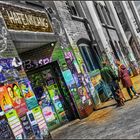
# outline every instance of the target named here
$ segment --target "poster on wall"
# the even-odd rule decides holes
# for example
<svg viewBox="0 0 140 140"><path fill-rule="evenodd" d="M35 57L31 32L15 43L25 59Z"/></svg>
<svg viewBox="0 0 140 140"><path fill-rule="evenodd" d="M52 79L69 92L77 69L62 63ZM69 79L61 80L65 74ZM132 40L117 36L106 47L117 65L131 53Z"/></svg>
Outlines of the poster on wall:
<svg viewBox="0 0 140 140"><path fill-rule="evenodd" d="M32 88L30 84L30 81L27 79L22 79L19 83L19 85L21 89L23 96L25 99L28 109L30 110L38 106L38 104L35 96L33 92Z"/></svg>
<svg viewBox="0 0 140 140"><path fill-rule="evenodd" d="M13 58L0 58L0 67L1 65L3 70L8 70L14 68L12 66L12 62Z"/></svg>
<svg viewBox="0 0 140 140"><path fill-rule="evenodd" d="M18 78L19 77L19 73L17 69L13 66L13 62L14 58L0 58L0 65L1 71L0 78L3 82L5 80L3 79L13 80L11 79Z"/></svg>
<svg viewBox="0 0 140 140"><path fill-rule="evenodd" d="M53 106L50 100L50 98L48 94L48 92L46 92L46 95L42 98L41 105L40 103L42 110L42 112L46 121L46 122L50 122L55 120L56 119L54 113L55 111Z"/></svg>
<svg viewBox="0 0 140 140"><path fill-rule="evenodd" d="M67 70L62 72L64 79L68 86L71 85L73 85L75 83L74 79L70 70Z"/></svg>
<svg viewBox="0 0 140 140"><path fill-rule="evenodd" d="M27 115L25 114L24 116L20 117L21 123L23 127L25 135L25 139L26 137L27 139L32 137L33 136L33 132L29 121Z"/></svg>
<svg viewBox="0 0 140 140"><path fill-rule="evenodd" d="M66 121L67 119L64 109L62 103L60 99L61 95L57 85L55 84L53 85L52 85L48 87L48 91L52 100L56 111L58 116L59 116L60 121Z"/></svg>
<svg viewBox="0 0 140 140"><path fill-rule="evenodd" d="M43 136L46 136L50 133L48 133L48 128L42 113L40 107L39 106L37 107L32 110L34 117L37 122L38 125L41 132L42 137Z"/></svg>
<svg viewBox="0 0 140 140"><path fill-rule="evenodd" d="M46 94L42 99L41 102L40 106L41 105L43 115L47 123L48 128L51 129L59 125L59 123L60 123L58 119L58 115L56 113L53 103L52 103L49 95L47 91Z"/></svg>
<svg viewBox="0 0 140 140"><path fill-rule="evenodd" d="M71 86L70 89L71 93L75 103L76 103L76 105L77 109L81 109L82 107L82 102L80 97L78 93L77 94L77 90L75 86Z"/></svg>
<svg viewBox="0 0 140 140"><path fill-rule="evenodd" d="M47 106L43 108L42 111L44 116L46 120L46 122L50 122L55 120L54 112L53 111L51 106Z"/></svg>
<svg viewBox="0 0 140 140"><path fill-rule="evenodd" d="M5 86L1 86L0 89L0 103L1 109L5 112L6 112L13 108L12 103L8 94Z"/></svg>
<svg viewBox="0 0 140 140"><path fill-rule="evenodd" d="M3 83L5 83L3 82L7 79L6 78L2 72L0 72L0 82ZM0 67L0 69L1 69L1 68Z"/></svg>
<svg viewBox="0 0 140 140"><path fill-rule="evenodd" d="M8 120L8 122L12 130L15 137L15 139L23 139L24 137L24 132L21 124L17 114L15 110L13 109L11 110L10 111L6 113L6 116Z"/></svg>
<svg viewBox="0 0 140 140"><path fill-rule="evenodd" d="M92 104L88 94L87 93L86 88L84 87L79 87L78 90L78 92L82 101L83 104L88 103L88 105L91 105Z"/></svg>
<svg viewBox="0 0 140 140"><path fill-rule="evenodd" d="M14 136L10 127L7 120L5 115L1 116L0 117L0 138L3 139L14 139Z"/></svg>
<svg viewBox="0 0 140 140"><path fill-rule="evenodd" d="M13 106L14 108L17 112L19 116L21 116L25 114L26 114L27 110L28 111L25 100L24 99L23 95L20 88L17 83L12 83L14 84L10 84L6 86L7 91L10 98Z"/></svg>
<svg viewBox="0 0 140 140"><path fill-rule="evenodd" d="M58 88L57 85L52 85L48 87L48 91L53 102L57 112L58 113L64 112L64 110L61 102L59 97L60 93Z"/></svg>

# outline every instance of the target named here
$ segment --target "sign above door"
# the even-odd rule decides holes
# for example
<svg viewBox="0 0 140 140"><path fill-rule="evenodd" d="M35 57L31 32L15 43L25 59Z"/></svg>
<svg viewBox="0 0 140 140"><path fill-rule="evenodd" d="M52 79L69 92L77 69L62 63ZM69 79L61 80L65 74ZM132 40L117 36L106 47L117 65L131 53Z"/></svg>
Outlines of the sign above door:
<svg viewBox="0 0 140 140"><path fill-rule="evenodd" d="M51 24L47 15L44 11L40 11L26 8L17 6L15 6L8 4L0 3L0 10L2 15L4 19L8 29L17 30L31 31L38 32L47 32L52 33L53 31Z"/></svg>

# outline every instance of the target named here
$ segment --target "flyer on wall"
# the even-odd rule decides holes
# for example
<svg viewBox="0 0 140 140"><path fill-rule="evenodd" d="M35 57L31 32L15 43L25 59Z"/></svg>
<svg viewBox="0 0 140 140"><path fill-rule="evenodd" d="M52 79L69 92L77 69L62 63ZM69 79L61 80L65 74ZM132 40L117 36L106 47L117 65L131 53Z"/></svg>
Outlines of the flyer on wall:
<svg viewBox="0 0 140 140"><path fill-rule="evenodd" d="M37 121L39 127L41 132L42 136L47 136L48 134L48 128L45 120L41 111L40 107L39 106L35 108L32 110L32 111L36 121Z"/></svg>
<svg viewBox="0 0 140 140"><path fill-rule="evenodd" d="M32 88L30 84L30 81L27 79L23 79L19 81L19 85L21 89L26 102L28 109L31 110L36 107L38 106L38 104L35 96L33 92Z"/></svg>
<svg viewBox="0 0 140 140"><path fill-rule="evenodd" d="M32 129L36 139L41 139L42 138L40 130L36 120L35 119L35 118L32 111L28 111L27 114L27 116L31 125Z"/></svg>
<svg viewBox="0 0 140 140"><path fill-rule="evenodd" d="M21 124L18 116L15 110L13 109L11 110L10 111L6 113L6 116L8 120L10 126L12 130L15 137L15 139L23 139L24 137L24 132Z"/></svg>
<svg viewBox="0 0 140 140"><path fill-rule="evenodd" d="M17 112L19 116L21 116L25 114L26 114L27 110L28 111L25 100L24 99L23 95L20 88L17 83L12 83L14 84L10 84L6 86L7 91L10 98L13 106L14 108Z"/></svg>
<svg viewBox="0 0 140 140"><path fill-rule="evenodd" d="M26 137L27 139L33 137L33 133L30 123L26 114L24 116L20 117L20 120L24 130L25 135L25 139Z"/></svg>

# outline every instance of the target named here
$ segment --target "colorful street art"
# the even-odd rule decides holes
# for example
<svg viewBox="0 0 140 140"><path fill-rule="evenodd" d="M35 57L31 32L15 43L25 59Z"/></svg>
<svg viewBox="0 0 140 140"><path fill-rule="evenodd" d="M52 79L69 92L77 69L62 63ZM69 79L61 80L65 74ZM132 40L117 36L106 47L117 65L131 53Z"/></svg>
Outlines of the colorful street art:
<svg viewBox="0 0 140 140"><path fill-rule="evenodd" d="M7 91L13 106L13 107L17 112L19 116L21 116L26 113L28 109L27 108L26 103L21 90L19 86L18 87L18 83L12 83L14 84L10 84L6 86L6 89Z"/></svg>

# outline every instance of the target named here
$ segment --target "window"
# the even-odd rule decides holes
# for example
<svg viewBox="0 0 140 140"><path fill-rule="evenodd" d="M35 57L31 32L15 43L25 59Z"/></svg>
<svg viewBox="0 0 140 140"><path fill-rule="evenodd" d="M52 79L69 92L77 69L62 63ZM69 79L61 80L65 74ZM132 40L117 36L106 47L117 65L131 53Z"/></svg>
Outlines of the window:
<svg viewBox="0 0 140 140"><path fill-rule="evenodd" d="M104 23L104 20L102 16L100 8L101 8L99 4L95 2L95 4L94 2L95 7L98 17L99 18L101 23Z"/></svg>
<svg viewBox="0 0 140 140"><path fill-rule="evenodd" d="M109 12L106 6L103 6L103 11L108 25L113 25L113 24L111 20Z"/></svg>
<svg viewBox="0 0 140 140"><path fill-rule="evenodd" d="M94 2L95 8L98 16L101 22L102 23L106 25L111 25L112 27L113 24L110 17L109 12L106 6L101 4L101 3Z"/></svg>
<svg viewBox="0 0 140 140"><path fill-rule="evenodd" d="M66 1L67 8L70 14L75 16L79 16L74 3L73 1Z"/></svg>
<svg viewBox="0 0 140 140"><path fill-rule="evenodd" d="M100 69L100 66L98 62L99 61L97 57L96 56L96 55L92 49L91 46L90 46L86 44L83 43L79 44L79 49L83 58L85 64L87 68L88 72L94 71L96 69Z"/></svg>

